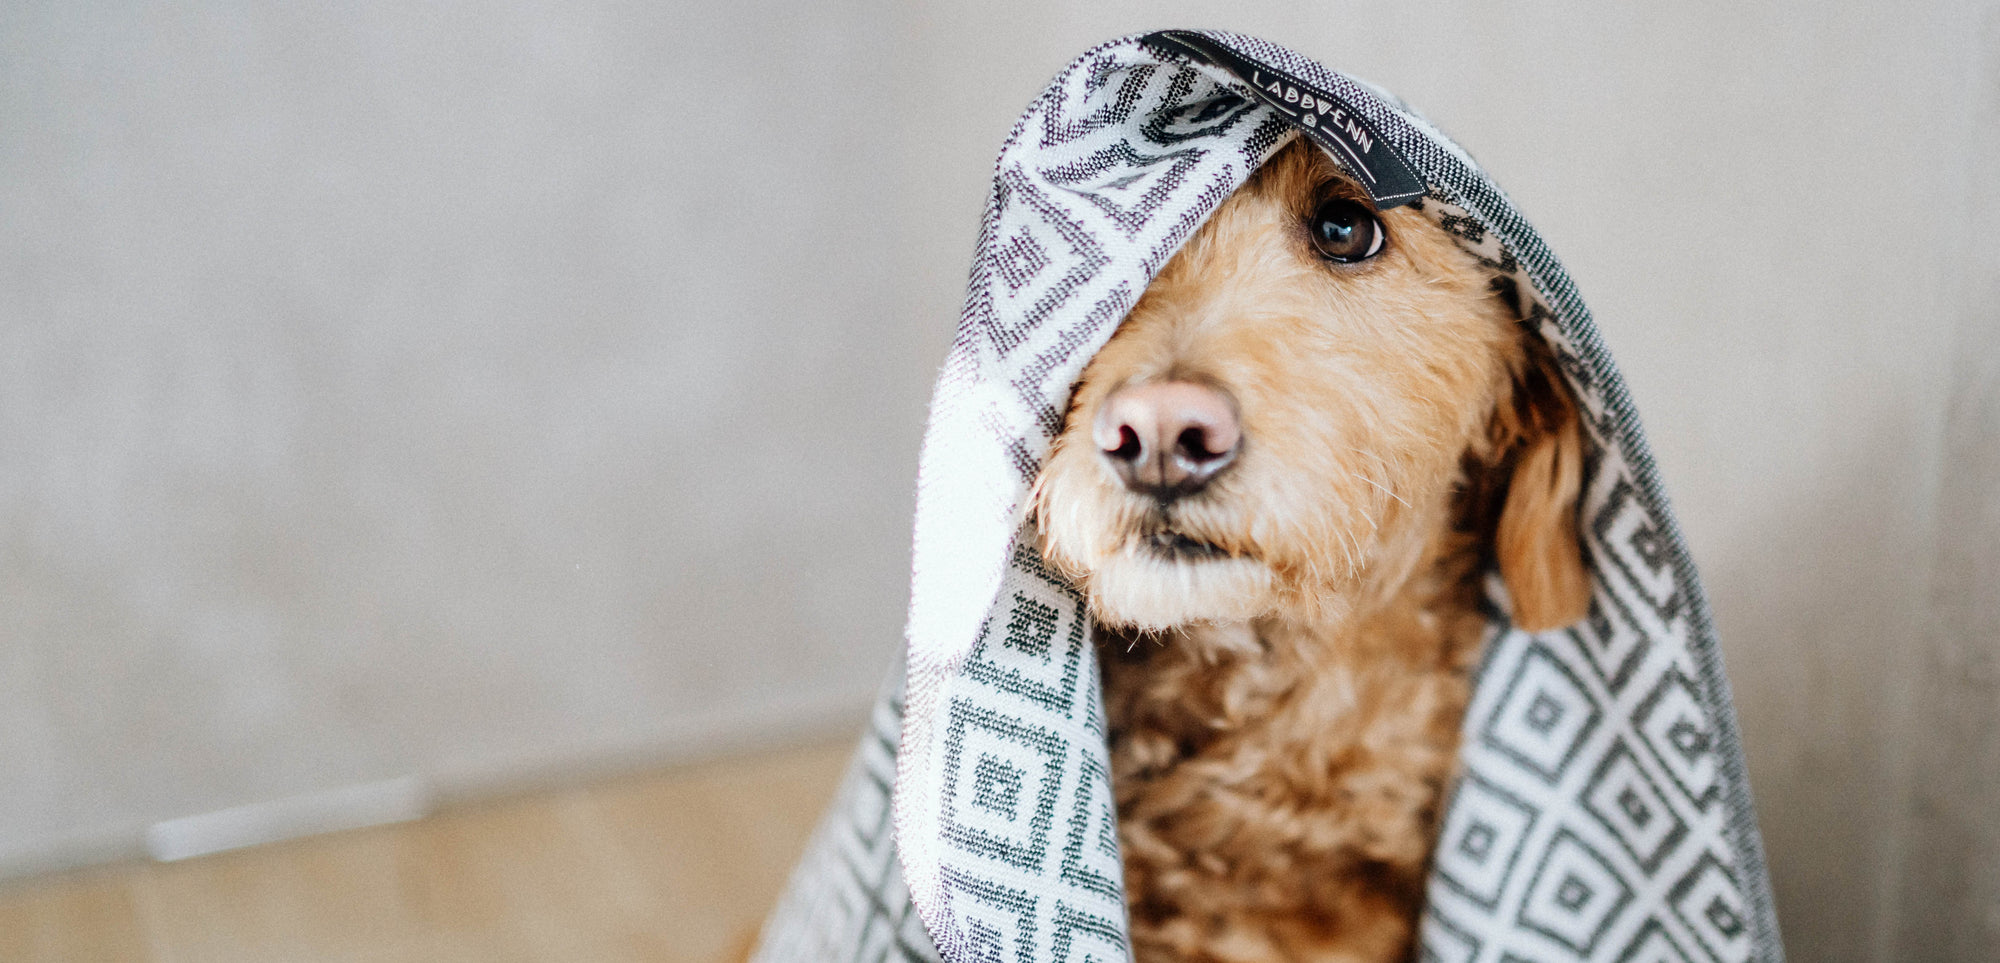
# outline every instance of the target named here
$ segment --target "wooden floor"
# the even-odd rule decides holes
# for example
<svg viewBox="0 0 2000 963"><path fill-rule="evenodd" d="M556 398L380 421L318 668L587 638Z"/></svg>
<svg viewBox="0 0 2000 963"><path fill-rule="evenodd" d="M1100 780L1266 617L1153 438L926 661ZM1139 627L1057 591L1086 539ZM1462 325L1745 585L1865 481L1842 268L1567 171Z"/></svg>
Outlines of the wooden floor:
<svg viewBox="0 0 2000 963"><path fill-rule="evenodd" d="M132 864L0 885L0 962L357 963L368 960L437 963L627 963L716 963L755 930L830 795L854 743L846 738L821 746L716 763L457 811L413 823L301 840L170 864Z"/></svg>

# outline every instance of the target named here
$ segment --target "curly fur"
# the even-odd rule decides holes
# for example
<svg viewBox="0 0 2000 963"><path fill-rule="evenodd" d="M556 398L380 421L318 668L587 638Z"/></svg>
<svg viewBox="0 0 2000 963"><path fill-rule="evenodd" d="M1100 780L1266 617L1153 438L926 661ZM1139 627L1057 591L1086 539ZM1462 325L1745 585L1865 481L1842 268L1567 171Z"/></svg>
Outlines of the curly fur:
<svg viewBox="0 0 2000 963"><path fill-rule="evenodd" d="M1480 265L1417 210L1379 212L1389 240L1380 256L1351 266L1324 261L1311 247L1305 220L1327 196L1367 197L1303 141L1281 152L1230 198L1164 269L1077 385L1066 427L1030 496L1046 558L1080 583L1107 642L1101 653L1135 953L1140 963L1399 960L1408 957L1424 876L1482 631L1479 574L1497 562L1519 622L1536 629L1577 619L1588 596L1573 521L1581 447L1571 403ZM1217 385L1238 403L1244 442L1239 458L1197 495L1164 504L1123 489L1091 441L1091 413L1117 387L1163 379ZM1146 549L1144 537L1168 531L1221 549L1216 558L1167 557Z"/></svg>

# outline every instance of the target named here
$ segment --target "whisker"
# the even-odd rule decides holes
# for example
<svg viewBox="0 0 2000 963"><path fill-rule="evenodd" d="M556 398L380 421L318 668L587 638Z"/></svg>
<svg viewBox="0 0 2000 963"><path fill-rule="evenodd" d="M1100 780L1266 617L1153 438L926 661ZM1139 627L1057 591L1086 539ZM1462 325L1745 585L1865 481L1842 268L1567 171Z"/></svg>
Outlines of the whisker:
<svg viewBox="0 0 2000 963"><path fill-rule="evenodd" d="M1347 554L1350 572L1356 572L1361 568L1360 561L1361 549L1352 532L1342 528L1341 533L1348 549Z"/></svg>
<svg viewBox="0 0 2000 963"><path fill-rule="evenodd" d="M1349 470L1350 476L1369 484L1404 506L1407 509L1414 509L1409 503L1389 489L1363 474Z"/></svg>

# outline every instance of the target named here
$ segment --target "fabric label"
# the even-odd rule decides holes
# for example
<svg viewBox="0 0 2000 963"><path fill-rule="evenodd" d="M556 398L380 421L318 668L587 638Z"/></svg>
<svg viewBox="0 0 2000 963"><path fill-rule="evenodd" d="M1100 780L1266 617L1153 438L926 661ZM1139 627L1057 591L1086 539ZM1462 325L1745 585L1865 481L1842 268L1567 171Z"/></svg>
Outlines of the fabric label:
<svg viewBox="0 0 2000 963"><path fill-rule="evenodd" d="M1381 210L1412 203L1426 193L1425 183L1396 149L1381 137L1378 129L1342 99L1267 64L1251 59L1199 33L1175 30L1157 32L1141 38L1144 44L1224 69L1252 91L1257 98L1281 112L1316 143L1343 162Z"/></svg>

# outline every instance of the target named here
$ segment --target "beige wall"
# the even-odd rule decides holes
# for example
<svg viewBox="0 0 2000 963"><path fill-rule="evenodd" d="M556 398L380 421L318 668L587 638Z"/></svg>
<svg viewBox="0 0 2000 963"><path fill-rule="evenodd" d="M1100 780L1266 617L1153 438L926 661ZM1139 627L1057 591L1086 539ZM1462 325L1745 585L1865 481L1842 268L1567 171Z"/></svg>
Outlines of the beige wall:
<svg viewBox="0 0 2000 963"><path fill-rule="evenodd" d="M1899 834L1899 862L1887 869L1895 884L1894 929L1878 933L1896 959L1988 960L2000 955L2000 239L1991 228L2000 221L2000 30L2000 7L1984 12L1973 37L1983 54L1963 133L1968 161L1953 194L1967 201L1945 215L1960 244L1941 253L1956 339L1945 421L1943 464L1937 494L1937 551L1927 614L1917 641L1915 675L1901 730L1901 746L1907 754L1905 794L1890 830Z"/></svg>
<svg viewBox="0 0 2000 963"><path fill-rule="evenodd" d="M1022 106L1066 59L1097 39L1157 25L1222 25L1271 37L1397 90L1479 156L1569 263L1632 384L1718 611L1788 939L1795 960L1989 959L2000 949L2000 633L1991 586L2000 581L1995 244L2000 29L1989 3L1537 4L808 4L448 3L423 7L383 2L0 6L0 666L0 862L19 868L120 850L147 821L411 772L454 791L773 738L852 715L888 663L898 631L915 449L930 378L948 340L994 149Z"/></svg>
<svg viewBox="0 0 2000 963"><path fill-rule="evenodd" d="M51 3L0 5L0 591L0 861L24 866L86 846L129 847L136 828L159 818L416 772L454 793L558 769L709 747L719 733L771 734L853 714L879 683L899 633L914 453L935 349L903 306L894 224L871 206L898 182L878 163L894 22L878 7L823 4L717 14L645 4Z"/></svg>

